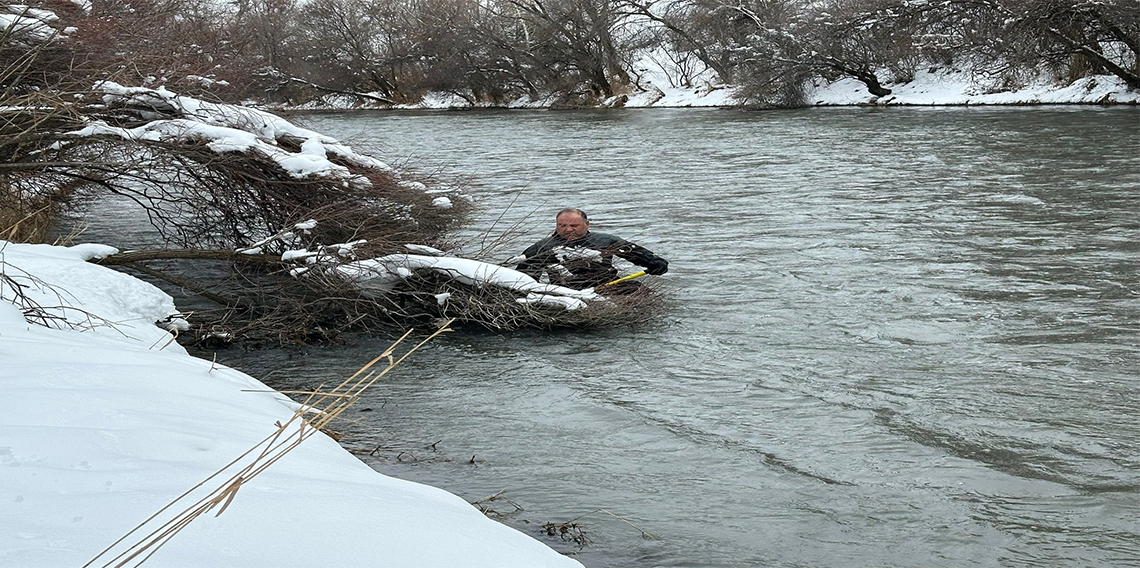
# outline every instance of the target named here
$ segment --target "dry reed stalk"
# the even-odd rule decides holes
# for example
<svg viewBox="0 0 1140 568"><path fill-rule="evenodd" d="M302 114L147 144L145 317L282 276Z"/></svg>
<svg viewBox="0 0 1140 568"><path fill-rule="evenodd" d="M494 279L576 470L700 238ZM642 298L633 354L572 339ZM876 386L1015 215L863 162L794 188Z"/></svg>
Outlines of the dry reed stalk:
<svg viewBox="0 0 1140 568"><path fill-rule="evenodd" d="M314 390L286 423L276 422L277 429L245 452L174 499L89 560L83 567L117 568L142 565L167 542L196 518L220 505L215 517L227 509L243 485L264 471L301 443L324 428L359 399L360 395L427 342L449 330L450 320L398 358L393 357L395 350L412 332L408 331L382 353L331 390ZM194 493L231 469L240 466L237 470L208 493L183 509L173 517L125 547L119 546L144 529L166 511L187 500ZM370 370L381 360L387 360L387 366L380 371ZM314 418L305 418L309 413L315 414ZM119 547L118 554L110 556Z"/></svg>
<svg viewBox="0 0 1140 568"><path fill-rule="evenodd" d="M591 540L584 526L576 523L581 519L597 513L603 513L616 519L641 532L643 539L655 540L659 537L645 531L628 520L605 509L596 509L563 523L548 522L541 526L548 536L557 536L566 541L571 541L577 544L580 548L588 545Z"/></svg>
<svg viewBox="0 0 1140 568"><path fill-rule="evenodd" d="M641 532L644 539L653 540L657 539L658 537L642 529L623 517L607 510L599 508L570 520L562 525L573 525L579 520L594 514L597 513L602 513L610 516Z"/></svg>
<svg viewBox="0 0 1140 568"><path fill-rule="evenodd" d="M29 213L25 213L11 204L0 204L0 239L8 241L30 243L43 243L48 232L54 215L50 205L45 205Z"/></svg>

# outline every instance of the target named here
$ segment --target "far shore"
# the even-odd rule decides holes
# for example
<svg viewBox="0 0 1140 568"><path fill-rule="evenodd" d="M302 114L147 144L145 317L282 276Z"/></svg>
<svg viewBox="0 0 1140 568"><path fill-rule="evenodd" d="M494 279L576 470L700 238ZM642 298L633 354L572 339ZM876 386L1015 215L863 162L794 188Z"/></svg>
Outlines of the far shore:
<svg viewBox="0 0 1140 568"><path fill-rule="evenodd" d="M810 108L855 107L947 107L1014 106L1030 107L1062 105L1099 106L1135 106L1140 104L1140 91L1131 90L1117 77L1109 75L1084 77L1066 85L1053 84L1046 81L1012 90L997 90L978 83L963 73L918 73L913 81L885 85L892 90L890 95L879 97L871 95L863 84L853 79L811 85L806 94L804 106L786 109L751 105L735 96L736 89L729 86L707 86L700 88L675 88L649 84L643 92L612 97L595 106L567 106L553 103L551 98L536 101L518 100L503 104L471 104L456 95L430 94L417 104L389 106L358 105L352 100L341 97L298 105L269 105L273 110L281 112L410 111L589 110L688 108L755 110L794 110Z"/></svg>

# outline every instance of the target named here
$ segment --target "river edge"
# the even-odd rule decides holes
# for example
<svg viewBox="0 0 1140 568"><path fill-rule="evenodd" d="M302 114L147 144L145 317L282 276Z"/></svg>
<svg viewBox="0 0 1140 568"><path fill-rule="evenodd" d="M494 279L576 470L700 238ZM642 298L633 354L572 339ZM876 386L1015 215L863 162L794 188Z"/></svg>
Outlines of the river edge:
<svg viewBox="0 0 1140 568"><path fill-rule="evenodd" d="M157 555L168 566L309 566L313 557L338 566L453 567L581 568L581 563L560 554L537 539L490 519L463 499L441 489L388 477L374 470L323 433L316 433L255 479L248 469L237 473L276 426L290 421L299 405L245 373L188 354L167 331L151 323L177 312L172 298L146 281L87 262L112 253L110 247L86 244L67 247L0 242L5 277L24 284L23 294L0 303L0 375L14 403L0 418L0 462L6 469L0 500L8 504L0 525L0 558L12 568L81 565L95 557L96 565L147 546L147 534L196 511L210 515L187 525ZM85 322L47 326L28 324L26 313L45 309L87 315ZM164 506L180 494L189 496L168 509Z"/></svg>

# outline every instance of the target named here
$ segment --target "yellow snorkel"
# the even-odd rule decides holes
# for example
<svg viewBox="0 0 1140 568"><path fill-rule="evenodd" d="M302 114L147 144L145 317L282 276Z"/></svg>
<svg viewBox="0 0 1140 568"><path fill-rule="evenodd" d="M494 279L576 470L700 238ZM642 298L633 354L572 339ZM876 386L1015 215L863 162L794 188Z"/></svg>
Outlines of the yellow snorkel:
<svg viewBox="0 0 1140 568"><path fill-rule="evenodd" d="M643 270L617 279L607 283L597 286L595 290L608 286L631 280L632 280L645 275L646 271Z"/></svg>

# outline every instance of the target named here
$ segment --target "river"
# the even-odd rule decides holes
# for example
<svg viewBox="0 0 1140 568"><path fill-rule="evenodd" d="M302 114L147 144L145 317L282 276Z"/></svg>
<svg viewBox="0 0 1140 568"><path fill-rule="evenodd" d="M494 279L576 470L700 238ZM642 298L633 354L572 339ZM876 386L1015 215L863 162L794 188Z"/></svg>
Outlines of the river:
<svg viewBox="0 0 1140 568"><path fill-rule="evenodd" d="M439 486L472 501L505 491L486 505L508 515L504 521L595 568L694 567L1137 566L1140 558L1140 109L1091 107L953 108L850 108L760 112L703 109L305 114L294 119L365 151L444 175L470 176L478 211L466 232L473 247L514 227L523 232L500 254L504 260L550 230L557 209L580 206L591 214L593 229L629 238L668 258L672 309L661 319L629 328L550 332L460 332L439 338L394 372L349 414L341 442L384 474ZM217 353L221 360L283 389L332 383L352 372L386 345L382 338L360 338L353 346ZM542 524L574 522L587 543L545 535Z"/></svg>

